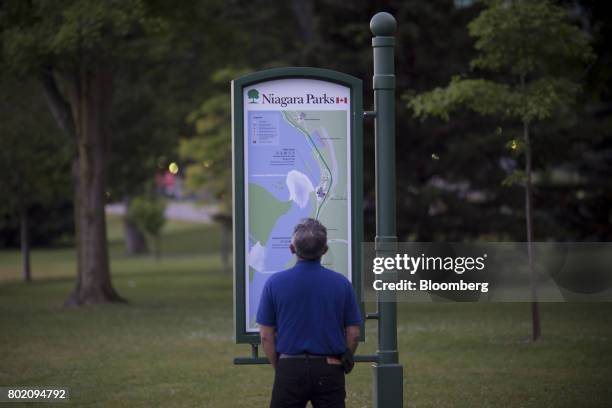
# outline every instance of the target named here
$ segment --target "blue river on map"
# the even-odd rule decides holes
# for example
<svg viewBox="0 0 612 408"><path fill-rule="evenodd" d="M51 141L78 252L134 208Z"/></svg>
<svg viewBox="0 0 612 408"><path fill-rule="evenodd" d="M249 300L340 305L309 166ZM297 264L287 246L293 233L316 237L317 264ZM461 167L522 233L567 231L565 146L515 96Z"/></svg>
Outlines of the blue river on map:
<svg viewBox="0 0 612 408"><path fill-rule="evenodd" d="M253 116L261 117L272 122L278 121L279 142L278 146L260 145L248 144L249 154L249 182L261 186L278 200L285 202L289 200L289 192L286 182L286 176L289 171L296 170L307 176L315 188L319 184L321 175L318 162L313 155L312 146L306 136L297 130L286 121L280 112L259 111L255 112L251 111L248 117L248 127L252 128ZM314 206L312 197L305 207L301 209L294 201L288 212L279 217L266 240L264 267L265 272L255 271L249 286L249 319L253 325L252 319L256 313L261 292L265 283L271 274L285 269L293 258L288 246L295 225L302 219L311 216ZM272 162L272 158L282 148L295 150L295 161L289 165L280 165ZM252 175L267 174L283 175L276 177L259 177ZM249 251L255 243L250 238L249 243ZM320 140L315 141L319 146Z"/></svg>

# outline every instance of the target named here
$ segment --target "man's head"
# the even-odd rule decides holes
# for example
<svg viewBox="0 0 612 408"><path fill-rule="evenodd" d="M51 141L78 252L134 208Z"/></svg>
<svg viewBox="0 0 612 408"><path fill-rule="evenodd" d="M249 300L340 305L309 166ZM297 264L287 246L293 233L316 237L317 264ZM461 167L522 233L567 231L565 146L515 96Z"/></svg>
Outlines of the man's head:
<svg viewBox="0 0 612 408"><path fill-rule="evenodd" d="M328 249L327 242L327 229L318 221L312 218L308 218L303 220L295 226L291 244L290 247L291 252L297 255L300 259L309 260L315 260L320 259L322 255L326 253Z"/></svg>

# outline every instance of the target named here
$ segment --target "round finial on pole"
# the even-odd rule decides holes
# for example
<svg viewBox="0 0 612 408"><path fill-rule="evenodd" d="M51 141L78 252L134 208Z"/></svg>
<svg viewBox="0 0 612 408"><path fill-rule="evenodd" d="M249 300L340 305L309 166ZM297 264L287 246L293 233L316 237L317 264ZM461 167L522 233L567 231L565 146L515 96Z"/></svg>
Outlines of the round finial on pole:
<svg viewBox="0 0 612 408"><path fill-rule="evenodd" d="M397 26L396 19L390 13L384 12L379 12L373 16L370 22L370 28L372 33L376 36L392 36L395 31Z"/></svg>

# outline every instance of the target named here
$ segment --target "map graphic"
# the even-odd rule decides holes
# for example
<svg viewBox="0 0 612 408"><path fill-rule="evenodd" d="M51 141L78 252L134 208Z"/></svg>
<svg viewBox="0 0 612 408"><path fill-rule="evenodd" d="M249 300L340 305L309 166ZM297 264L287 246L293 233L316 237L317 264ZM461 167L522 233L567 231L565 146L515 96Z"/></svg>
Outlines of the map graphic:
<svg viewBox="0 0 612 408"><path fill-rule="evenodd" d="M252 105L245 118L246 188L246 225L247 229L246 258L248 273L246 292L247 331L257 330L255 318L262 289L267 279L274 273L287 269L294 265L295 259L288 249L294 228L301 219L309 217L316 218L327 227L329 252L322 259L323 265L350 278L350 207L349 202L350 192L348 110L257 110L257 105ZM254 104L256 99L254 94L248 94Z"/></svg>

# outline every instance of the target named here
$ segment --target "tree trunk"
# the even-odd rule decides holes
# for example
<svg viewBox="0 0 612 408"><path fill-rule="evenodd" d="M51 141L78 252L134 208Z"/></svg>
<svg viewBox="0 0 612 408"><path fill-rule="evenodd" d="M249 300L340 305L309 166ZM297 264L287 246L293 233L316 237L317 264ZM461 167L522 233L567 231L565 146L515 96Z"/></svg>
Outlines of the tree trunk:
<svg viewBox="0 0 612 408"><path fill-rule="evenodd" d="M532 153L530 141L529 126L528 122L523 122L523 130L525 145L525 169L526 173L525 196L525 207L526 221L527 239L528 265L530 277L530 282L532 302L531 303L532 325L532 340L537 341L541 333L537 288L537 282L534 267L533 242L534 235L533 230L532 197Z"/></svg>
<svg viewBox="0 0 612 408"><path fill-rule="evenodd" d="M66 305L76 305L120 301L124 301L114 290L111 281L107 243L105 211L105 198L107 178L107 165L110 146L109 119L112 94L112 73L110 67L99 61L88 69L81 65L74 74L68 76L68 96L74 127L74 135L77 151L73 170L76 172L75 185L75 216L77 247L77 281L73 292L66 301Z"/></svg>
<svg viewBox="0 0 612 408"><path fill-rule="evenodd" d="M230 255L232 248L232 230L233 226L232 221L232 216L222 212L213 215L213 220L219 224L221 228L221 235L220 252L223 271L227 273L231 272L230 269Z"/></svg>
<svg viewBox="0 0 612 408"><path fill-rule="evenodd" d="M141 254L148 253L149 251L145 235L143 233L138 227L137 225L130 221L124 215L123 219L126 248L128 254Z"/></svg>
<svg viewBox="0 0 612 408"><path fill-rule="evenodd" d="M230 273L230 262L229 264L231 241L232 231L232 227L226 223L223 223L222 226L221 251L222 265L224 273Z"/></svg>
<svg viewBox="0 0 612 408"><path fill-rule="evenodd" d="M30 252L30 247L28 225L27 209L22 205L20 215L20 243L23 262L23 278L25 282L31 282Z"/></svg>
<svg viewBox="0 0 612 408"><path fill-rule="evenodd" d="M154 257L156 262L160 260L161 258L161 235L159 234L155 236L153 236L154 246Z"/></svg>
<svg viewBox="0 0 612 408"><path fill-rule="evenodd" d="M303 44L300 46L301 52L300 60L306 62L312 55L312 54L316 32L315 27L315 21L314 4L313 0L293 0L292 3L293 13L299 26L300 34Z"/></svg>
<svg viewBox="0 0 612 408"><path fill-rule="evenodd" d="M312 40L314 36L314 20L315 22L314 13L314 5L312 0L293 0L292 3L294 15L298 23L302 39L307 46Z"/></svg>

